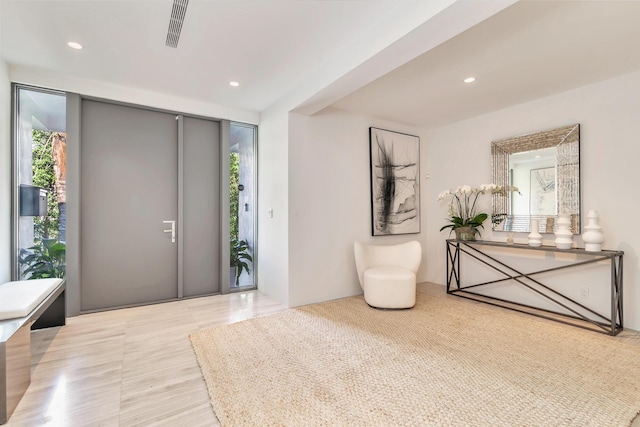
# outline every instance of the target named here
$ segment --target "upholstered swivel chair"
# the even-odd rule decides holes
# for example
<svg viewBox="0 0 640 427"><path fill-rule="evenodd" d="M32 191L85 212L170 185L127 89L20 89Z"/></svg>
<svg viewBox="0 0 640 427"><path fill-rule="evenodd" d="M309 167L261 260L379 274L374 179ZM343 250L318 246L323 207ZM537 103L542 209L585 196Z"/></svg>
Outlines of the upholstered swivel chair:
<svg viewBox="0 0 640 427"><path fill-rule="evenodd" d="M359 281L364 293L365 300L371 307L393 309L411 308L415 305L416 297L416 274L421 262L422 252L420 243L416 241L411 241L403 244L387 245L370 245L359 242L354 242L354 252Z"/></svg>

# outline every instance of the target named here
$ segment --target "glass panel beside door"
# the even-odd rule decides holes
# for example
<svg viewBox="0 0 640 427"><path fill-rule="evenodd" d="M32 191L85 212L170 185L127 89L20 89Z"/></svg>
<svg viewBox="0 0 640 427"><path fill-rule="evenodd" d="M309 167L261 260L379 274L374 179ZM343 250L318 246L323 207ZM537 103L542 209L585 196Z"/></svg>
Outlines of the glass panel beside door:
<svg viewBox="0 0 640 427"><path fill-rule="evenodd" d="M62 93L15 85L15 120L14 215L15 220L14 244L15 252L13 277L17 280L65 277L66 227L66 96Z"/></svg>
<svg viewBox="0 0 640 427"><path fill-rule="evenodd" d="M257 128L251 125L239 123L231 123L230 132L230 253L230 290L245 290L256 286L255 267L256 259L255 240L256 168L256 150Z"/></svg>

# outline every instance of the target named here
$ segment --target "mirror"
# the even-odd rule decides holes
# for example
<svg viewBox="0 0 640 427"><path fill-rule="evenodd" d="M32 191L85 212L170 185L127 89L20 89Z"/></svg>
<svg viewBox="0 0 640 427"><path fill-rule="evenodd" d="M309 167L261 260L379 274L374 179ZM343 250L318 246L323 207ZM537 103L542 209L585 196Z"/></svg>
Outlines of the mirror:
<svg viewBox="0 0 640 427"><path fill-rule="evenodd" d="M580 234L580 170L579 123L556 129L494 141L491 145L493 183L504 187L513 186L519 187L519 192L511 192L497 193L492 196L493 214L492 218L493 230L515 232L530 232L530 221L537 218L540 233L554 233L558 214L569 214L571 219L571 229L574 234Z"/></svg>

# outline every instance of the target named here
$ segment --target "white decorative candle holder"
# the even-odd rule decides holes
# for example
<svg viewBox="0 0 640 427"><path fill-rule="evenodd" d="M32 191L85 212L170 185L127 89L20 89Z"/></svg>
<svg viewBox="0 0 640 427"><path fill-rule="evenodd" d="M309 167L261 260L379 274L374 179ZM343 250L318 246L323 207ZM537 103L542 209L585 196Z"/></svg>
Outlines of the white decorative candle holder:
<svg viewBox="0 0 640 427"><path fill-rule="evenodd" d="M557 222L558 227L555 233L555 246L559 249L571 249L573 244L573 234L570 229L571 221L569 214L559 214Z"/></svg>
<svg viewBox="0 0 640 427"><path fill-rule="evenodd" d="M587 225L584 227L586 231L583 233L582 238L585 243L585 250L587 251L596 252L601 251L604 238L602 231L602 227L598 223L598 214L596 210L589 210L587 218Z"/></svg>
<svg viewBox="0 0 640 427"><path fill-rule="evenodd" d="M538 247L542 245L542 236L539 232L539 227L538 220L533 219L530 223L530 233L528 236L528 242L529 246Z"/></svg>

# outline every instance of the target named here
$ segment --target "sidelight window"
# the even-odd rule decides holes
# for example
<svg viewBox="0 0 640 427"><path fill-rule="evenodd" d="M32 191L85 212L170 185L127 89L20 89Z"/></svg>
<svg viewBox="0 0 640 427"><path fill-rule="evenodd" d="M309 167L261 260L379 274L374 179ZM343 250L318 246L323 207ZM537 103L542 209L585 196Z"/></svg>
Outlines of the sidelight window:
<svg viewBox="0 0 640 427"><path fill-rule="evenodd" d="M66 95L62 93L15 85L14 90L14 192L14 268L13 277L18 280L57 277L65 278L66 230Z"/></svg>

